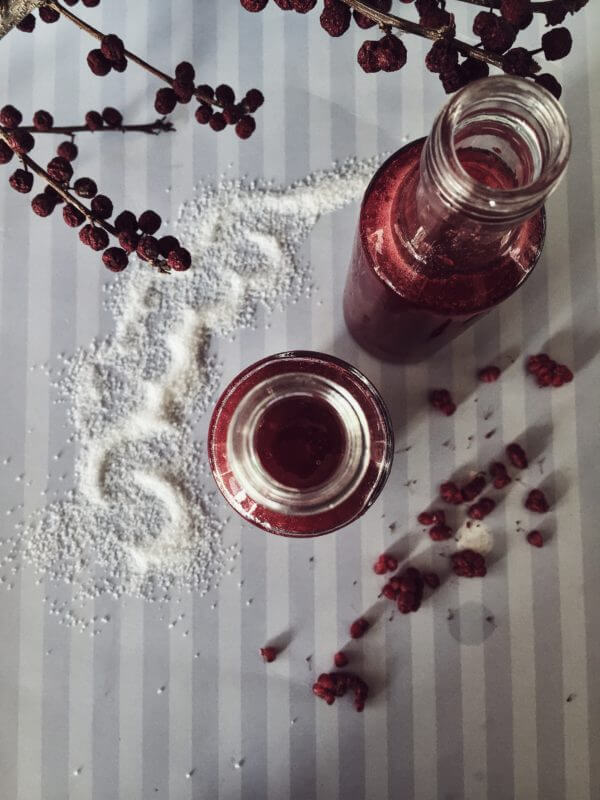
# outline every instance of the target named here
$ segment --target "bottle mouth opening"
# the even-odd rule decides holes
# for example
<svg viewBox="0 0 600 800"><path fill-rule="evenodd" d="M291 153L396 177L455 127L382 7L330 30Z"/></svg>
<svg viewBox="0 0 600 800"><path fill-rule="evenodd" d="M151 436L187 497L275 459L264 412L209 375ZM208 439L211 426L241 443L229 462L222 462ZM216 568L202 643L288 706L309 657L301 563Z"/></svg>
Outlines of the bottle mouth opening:
<svg viewBox="0 0 600 800"><path fill-rule="evenodd" d="M557 185L569 158L571 143L570 129L565 112L550 92L529 80L512 76L496 76L475 81L457 93L441 113L435 126L438 130L428 154L428 168L434 173L444 171L446 178L442 183L446 202L472 216L498 217L504 222L514 216L515 220L523 219L535 212ZM468 155L476 152L480 158L487 157L496 177L492 184L479 181L476 170L470 169Z"/></svg>

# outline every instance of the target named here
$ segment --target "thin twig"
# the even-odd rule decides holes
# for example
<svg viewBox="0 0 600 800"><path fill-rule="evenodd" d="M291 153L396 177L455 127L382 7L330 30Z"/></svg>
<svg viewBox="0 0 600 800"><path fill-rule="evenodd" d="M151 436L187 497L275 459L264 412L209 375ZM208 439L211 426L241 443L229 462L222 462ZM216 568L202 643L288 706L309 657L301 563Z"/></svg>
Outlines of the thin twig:
<svg viewBox="0 0 600 800"><path fill-rule="evenodd" d="M75 207L91 224L98 225L105 229L109 234L118 239L119 234L116 228L110 223L103 219L97 217L75 196L68 191L65 187L55 180L38 164L29 155L16 153L11 145L9 133L0 127L0 140L4 141L13 151L25 167L40 177L55 190L58 195L67 203ZM162 273L169 273L170 271L164 259L158 259L149 263L155 267Z"/></svg>
<svg viewBox="0 0 600 800"><path fill-rule="evenodd" d="M24 130L36 134L58 134L71 135L82 132L141 132L153 135L157 135L162 132L173 132L175 129L172 123L162 118L153 123L112 126L103 127L95 131L91 131L87 125L63 126L54 126L47 130L39 130L33 126L20 126L19 130Z"/></svg>
<svg viewBox="0 0 600 800"><path fill-rule="evenodd" d="M55 0L45 3L51 7L100 42L104 38L105 34L93 27ZM125 55L127 59L135 63L159 79L172 87L175 81L172 77L156 68L132 52L125 50ZM196 98L207 104L225 108L225 105L213 97L201 93L196 95Z"/></svg>

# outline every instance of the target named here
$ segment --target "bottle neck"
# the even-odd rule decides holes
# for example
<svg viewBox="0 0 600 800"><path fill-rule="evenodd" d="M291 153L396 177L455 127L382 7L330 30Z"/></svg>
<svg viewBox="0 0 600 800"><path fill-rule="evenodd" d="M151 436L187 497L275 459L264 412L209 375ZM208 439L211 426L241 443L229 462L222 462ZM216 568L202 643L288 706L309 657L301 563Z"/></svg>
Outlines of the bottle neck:
<svg viewBox="0 0 600 800"><path fill-rule="evenodd" d="M345 388L322 376L298 372L277 375L258 383L238 403L229 425L226 445L229 464L238 483L254 502L279 513L298 516L318 514L336 507L353 493L365 475L370 459L370 437L368 421L359 403ZM273 423L273 409L285 401L300 401L326 405L330 420L335 416L336 436L341 445L335 467L322 483L301 488L285 483L265 466L265 455L261 450L261 428L269 418L271 424L279 425L283 436L287 434L286 428L297 427L298 419L290 418L288 424L278 411L275 415L277 422Z"/></svg>
<svg viewBox="0 0 600 800"><path fill-rule="evenodd" d="M468 267L471 262L482 263L482 259L493 260L509 251L522 224L541 209L563 174L570 151L570 134L567 119L560 105L548 92L531 81L508 75L476 81L458 92L437 118L422 151L413 212L404 220L407 240L416 257L425 260L438 257Z"/></svg>

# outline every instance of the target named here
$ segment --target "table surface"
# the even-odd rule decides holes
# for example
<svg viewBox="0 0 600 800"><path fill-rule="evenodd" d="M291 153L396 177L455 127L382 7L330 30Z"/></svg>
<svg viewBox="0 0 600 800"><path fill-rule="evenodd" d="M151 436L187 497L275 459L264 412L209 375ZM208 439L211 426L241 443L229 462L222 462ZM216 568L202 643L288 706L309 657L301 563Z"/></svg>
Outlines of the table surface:
<svg viewBox="0 0 600 800"><path fill-rule="evenodd" d="M42 600L57 590L28 568L0 570L0 796L7 800L195 798L305 800L312 798L462 798L576 800L600 797L600 554L597 450L600 419L598 335L600 244L600 55L592 32L600 26L600 9L594 4L569 21L576 47L554 70L566 86L564 102L573 126L574 149L568 174L549 204L548 238L542 261L522 290L427 364L405 368L384 366L363 354L349 338L342 323L339 288L346 272L358 206L321 218L306 245L316 287L311 298L301 300L228 344L214 343L224 363L223 381L265 353L291 348L326 350L357 364L382 390L394 418L398 449L391 478L380 500L362 520L343 531L315 541L289 542L231 521L227 534L243 546L233 574L208 596L187 595L167 609L138 600L97 601L97 612L112 618L96 638L59 625ZM120 33L131 49L164 68L188 57L207 81L262 88L267 99L252 140L241 142L229 131L218 136L195 124L188 106L173 115L179 133L171 137L80 136L82 168L101 177L121 206L154 207L172 219L200 177L228 174L270 177L284 185L350 155L372 156L427 132L444 97L435 78L423 71L424 43L410 40L408 66L399 74L367 76L354 66L355 52L364 34L357 30L338 41L325 36L315 15L284 14L272 4L262 15L246 14L235 0L165 3L103 1L99 9L79 9L93 25ZM31 369L111 331L112 319L101 303L106 271L58 221L35 218L7 185L0 193L0 457L12 458L0 471L0 534L9 537L14 521L41 506L46 485L54 492L69 485L73 454L64 444L68 431L44 370ZM494 517L495 549L488 577L481 581L450 580L414 615L382 619L352 652L353 663L375 689L361 716L343 701L328 709L309 692L314 674L330 668L332 653L347 642L348 623L373 604L381 581L370 570L374 558L385 546L437 568L445 563L415 525L415 514L428 504L437 483L462 464L486 463L516 436L536 455L526 481L543 482L556 502L542 524L549 541L541 552L525 545L516 520L524 518L517 492ZM156 81L131 64L126 73L97 80L84 65L89 41L67 22L39 26L32 37L13 30L0 45L0 95L30 115L37 107L51 108L57 121L78 121L89 108L115 104L132 120L149 120ZM573 367L576 381L558 391L540 391L524 376L520 355L544 350ZM448 385L462 401L453 419L432 415L423 407L426 390ZM256 649L280 634L290 641L277 661L265 668ZM507 369L497 385L477 386L476 367L499 361ZM458 8L458 27L465 31L472 9ZM184 613L186 629L166 623Z"/></svg>

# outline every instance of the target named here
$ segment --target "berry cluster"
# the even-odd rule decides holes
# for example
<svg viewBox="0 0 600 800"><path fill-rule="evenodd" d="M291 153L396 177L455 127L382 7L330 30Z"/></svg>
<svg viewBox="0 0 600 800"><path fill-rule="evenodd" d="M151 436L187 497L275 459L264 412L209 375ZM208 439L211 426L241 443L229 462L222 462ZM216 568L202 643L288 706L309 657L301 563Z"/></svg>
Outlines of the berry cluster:
<svg viewBox="0 0 600 800"><path fill-rule="evenodd" d="M398 566L398 560L394 556L383 553L378 558L373 567L374 574L382 575L396 570Z"/></svg>
<svg viewBox="0 0 600 800"><path fill-rule="evenodd" d="M331 37L340 37L348 31L353 19L358 28L367 29L379 24L384 34L379 40L364 40L358 51L357 60L364 72L397 71L405 65L408 55L404 43L391 31L395 29L434 40L425 60L427 69L437 74L446 92L450 93L477 79L487 76L491 65L509 74L530 77L559 98L562 89L557 80L549 73L538 74L541 68L532 55L542 53L548 62L565 57L571 51L572 41L568 28L555 28L543 34L540 49L531 51L521 47L513 47L519 32L531 25L535 13L544 13L549 26L561 25L568 13L574 13L585 6L589 0L553 0L536 4L529 0L466 0L477 5L489 6L489 10L480 11L474 18L472 30L480 41L475 47L457 38L454 15L447 10L445 0L414 0L417 22L390 14L392 0L374 0L359 4L352 0L322 0L320 16L320 25ZM316 0L273 0L281 9L306 13L317 6ZM240 0L242 7L251 12L263 11L269 0ZM413 0L402 0L408 4Z"/></svg>
<svg viewBox="0 0 600 800"><path fill-rule="evenodd" d="M414 613L420 608L423 596L424 586L428 585L432 589L438 588L440 581L436 573L423 573L415 567L408 567L394 576L382 587L382 595L395 603L399 611L403 614Z"/></svg>
<svg viewBox="0 0 600 800"><path fill-rule="evenodd" d="M363 712L366 700L368 696L369 688L365 681L356 675L351 673L339 672L332 672L330 673L321 673L312 687L313 694L318 697L324 700L328 705L332 705L337 697L343 697L348 690L353 691L354 695L353 705L358 712Z"/></svg>
<svg viewBox="0 0 600 800"><path fill-rule="evenodd" d="M114 213L113 203L109 197L99 193L96 182L91 177L80 177L74 180L73 162L77 159L78 149L72 140L65 140L58 145L55 156L47 163L45 170L28 156L36 144L32 132L48 133L64 130L55 128L51 113L39 109L33 116L33 126L21 127L22 113L12 105L6 105L0 111L0 164L9 163L15 154L23 164L9 178L10 187L21 193L28 193L33 189L34 173L47 182L44 191L35 195L31 202L32 212L41 217L50 216L59 205L63 205L63 220L70 227L79 229L79 240L94 251L103 252L102 259L106 267L113 272L120 272L128 265L128 255L134 252L142 259L164 271L171 269L182 272L191 266L191 256L175 237L168 235L158 239L154 236L162 223L160 216L150 209L137 217L130 211L124 211L117 215L112 225L109 221ZM122 125L123 117L117 109L106 107L103 112L91 111L86 114L85 127L92 132L105 126L114 129ZM120 247L109 247L109 234L118 239ZM79 198L91 200L89 208L83 205Z"/></svg>
<svg viewBox="0 0 600 800"><path fill-rule="evenodd" d="M41 5L38 10L39 17L44 22L50 24L56 22L61 17L60 12L50 5ZM28 13L17 25L17 29L23 32L30 33L35 29L36 19L32 13ZM87 7L95 7L99 5L100 0L81 0L82 4ZM79 0L62 0L68 6L75 6Z"/></svg>
<svg viewBox="0 0 600 800"><path fill-rule="evenodd" d="M496 506L496 502L491 498L486 496L481 498L467 509L467 514L470 519L475 520L482 520L492 512Z"/></svg>
<svg viewBox="0 0 600 800"><path fill-rule="evenodd" d="M456 410L456 406L449 391L446 389L435 389L430 391L429 396L429 402L432 407L435 408L445 415L450 416L454 414Z"/></svg>
<svg viewBox="0 0 600 800"><path fill-rule="evenodd" d="M539 387L559 387L566 383L570 383L573 379L573 372L565 365L552 360L545 352L529 357L526 366L527 371L535 377Z"/></svg>
<svg viewBox="0 0 600 800"><path fill-rule="evenodd" d="M478 577L484 577L487 573L485 558L481 554L469 549L466 549L455 553L451 556L452 566L454 572L457 576L469 578Z"/></svg>

